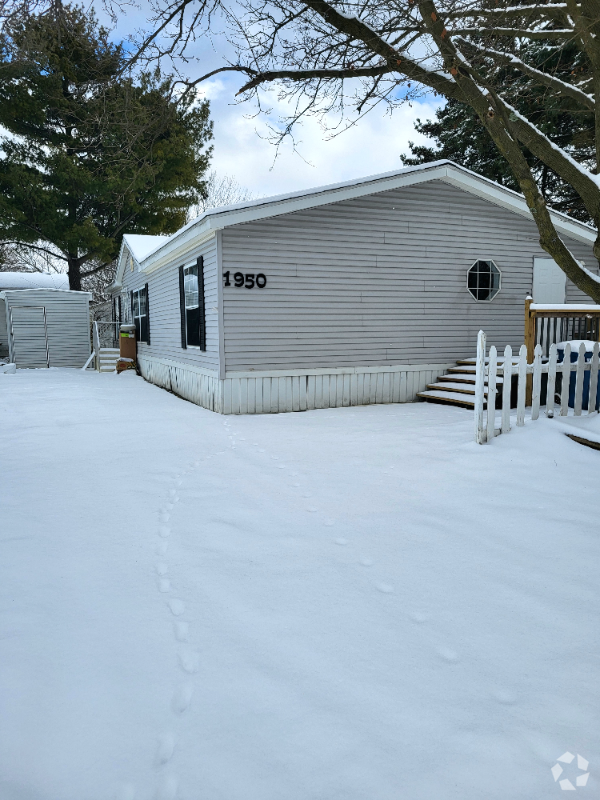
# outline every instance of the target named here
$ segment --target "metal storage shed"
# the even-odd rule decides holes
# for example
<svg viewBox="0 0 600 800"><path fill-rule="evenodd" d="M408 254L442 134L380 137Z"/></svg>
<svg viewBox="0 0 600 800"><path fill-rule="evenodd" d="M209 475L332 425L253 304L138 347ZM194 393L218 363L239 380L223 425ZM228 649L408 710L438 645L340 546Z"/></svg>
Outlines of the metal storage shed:
<svg viewBox="0 0 600 800"><path fill-rule="evenodd" d="M83 367L91 352L90 336L89 303L91 297L90 293L48 288L11 289L0 292L0 357L9 358L18 368Z"/></svg>

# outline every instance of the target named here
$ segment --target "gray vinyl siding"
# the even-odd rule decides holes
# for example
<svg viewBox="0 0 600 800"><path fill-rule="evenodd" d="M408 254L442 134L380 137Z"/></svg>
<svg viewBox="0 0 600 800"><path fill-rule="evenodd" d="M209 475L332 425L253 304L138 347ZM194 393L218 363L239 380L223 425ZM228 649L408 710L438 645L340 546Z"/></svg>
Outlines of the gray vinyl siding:
<svg viewBox="0 0 600 800"><path fill-rule="evenodd" d="M132 272L126 267L123 278L123 289L128 292L142 287L148 282L150 334L150 345L143 342L138 343L138 353L139 357L148 356L180 362L211 370L218 370L219 365L217 275L216 238L213 238L189 252L185 257L161 267L149 274L136 271ZM180 266L188 265L195 262L200 255L204 257L205 303L206 317L206 351L192 348L183 349L181 345L181 332L179 270Z"/></svg>
<svg viewBox="0 0 600 800"><path fill-rule="evenodd" d="M43 307L45 311L49 363L49 367L83 367L91 352L89 306L89 295L82 293L59 290L34 289L6 291L6 302L9 319L11 309L17 307ZM32 339L40 340L40 332L31 330ZM28 337L21 324L21 336ZM18 345L13 351L18 355L19 350ZM20 362L16 357L17 368Z"/></svg>
<svg viewBox="0 0 600 800"><path fill-rule="evenodd" d="M522 345L524 299L532 288L534 256L543 256L534 222L437 180L428 183L226 228L222 235L222 271L264 273L269 281L266 289L224 288L224 342L226 371L299 369L443 363L474 354L478 329L483 328L498 347ZM493 259L502 272L502 290L492 302L476 302L466 289L467 271L477 259ZM568 240L570 248L591 270L596 263L590 247ZM590 300L570 284L566 301Z"/></svg>
<svg viewBox="0 0 600 800"><path fill-rule="evenodd" d="M592 248L583 246L570 240L565 240L567 244L579 260L583 262L588 269L598 275L597 262L593 254ZM583 292L570 281L567 278L566 285L566 303L593 303L590 297ZM548 256L544 252L543 256Z"/></svg>

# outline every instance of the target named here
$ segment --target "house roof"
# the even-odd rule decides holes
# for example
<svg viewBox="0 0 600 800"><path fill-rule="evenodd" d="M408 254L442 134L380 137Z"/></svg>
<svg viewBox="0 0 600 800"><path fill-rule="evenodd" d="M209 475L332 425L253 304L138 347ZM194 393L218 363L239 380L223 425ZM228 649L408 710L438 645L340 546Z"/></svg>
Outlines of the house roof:
<svg viewBox="0 0 600 800"><path fill-rule="evenodd" d="M523 196L449 160L440 161L343 182L208 210L169 237L125 236L113 288L118 290L122 281L125 264L124 251L131 239L147 240L147 249L138 261L141 271L152 272L175 257L180 257L216 232L230 226L255 221L393 189L407 187L435 180L440 180L518 214L531 219L531 215ZM550 211L553 221L559 233L592 245L596 238L595 229L562 213Z"/></svg>
<svg viewBox="0 0 600 800"><path fill-rule="evenodd" d="M141 263L146 257L150 253L162 244L169 240L172 236L158 235L125 234L123 239L127 246L130 253L137 262Z"/></svg>
<svg viewBox="0 0 600 800"><path fill-rule="evenodd" d="M69 290L69 282L68 275L64 273L28 272L0 272L0 291L9 290L35 289L39 288Z"/></svg>
<svg viewBox="0 0 600 800"><path fill-rule="evenodd" d="M20 296L20 293L26 291L28 295L42 292L45 296L49 293L54 293L58 295L62 295L66 294L74 299L77 296L85 296L91 300L93 296L91 292L76 290L71 290L67 287L66 289L59 289L51 287L20 287L16 289L3 289L0 293L0 298L4 299L7 297L11 298L15 293Z"/></svg>

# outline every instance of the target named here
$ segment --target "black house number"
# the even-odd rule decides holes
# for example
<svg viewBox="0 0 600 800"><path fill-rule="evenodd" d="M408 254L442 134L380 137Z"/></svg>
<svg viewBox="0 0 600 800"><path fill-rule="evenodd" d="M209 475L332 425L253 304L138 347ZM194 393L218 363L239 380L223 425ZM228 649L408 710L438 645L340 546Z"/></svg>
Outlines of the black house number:
<svg viewBox="0 0 600 800"><path fill-rule="evenodd" d="M248 273L244 274L240 272L236 272L233 274L234 286L238 288L244 287L248 289L257 288L262 289L266 287L267 283L267 277L262 273L255 274L253 273ZM223 273L225 287L231 286L231 274L229 270Z"/></svg>

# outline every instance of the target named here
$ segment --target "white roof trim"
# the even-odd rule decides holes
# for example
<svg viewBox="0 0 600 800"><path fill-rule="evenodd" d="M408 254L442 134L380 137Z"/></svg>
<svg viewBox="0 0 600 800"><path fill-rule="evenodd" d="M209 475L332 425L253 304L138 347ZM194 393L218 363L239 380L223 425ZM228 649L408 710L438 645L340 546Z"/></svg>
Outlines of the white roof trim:
<svg viewBox="0 0 600 800"><path fill-rule="evenodd" d="M8 295L16 294L20 295L24 293L47 292L66 294L70 296L75 295L80 295L87 296L89 300L93 297L93 293L79 290L61 289L47 287L37 287L33 288L13 289L5 289L0 292L0 297L4 298Z"/></svg>
<svg viewBox="0 0 600 800"><path fill-rule="evenodd" d="M188 253L202 244L216 236L217 229L209 229L201 232L191 228L189 230L181 229L186 232L180 236L177 232L177 246L163 251L162 247L153 252L140 267L141 271L147 274L155 271L165 264L170 262L175 258L182 261L183 266Z"/></svg>
<svg viewBox="0 0 600 800"><path fill-rule="evenodd" d="M180 257L186 252L210 238L218 231L230 226L251 222L381 192L415 185L435 180L440 180L520 215L531 219L531 214L523 196L448 160L426 164L345 182L292 193L209 210L182 228L165 242L161 243L140 262L140 269L145 272L152 272L175 257ZM587 244L593 244L596 238L596 231L591 227L558 212L550 211L553 221L559 232ZM113 285L115 289L120 287L123 273L120 253L119 269Z"/></svg>
<svg viewBox="0 0 600 800"><path fill-rule="evenodd" d="M453 165L454 169L448 167L445 182L504 208L514 211L522 216L532 219L530 211L523 196L473 172ZM596 231L590 226L559 212L549 210L555 226L559 232L585 243L594 243L597 235Z"/></svg>

